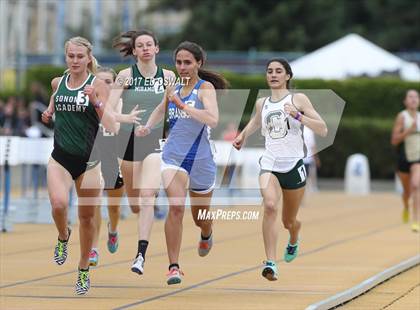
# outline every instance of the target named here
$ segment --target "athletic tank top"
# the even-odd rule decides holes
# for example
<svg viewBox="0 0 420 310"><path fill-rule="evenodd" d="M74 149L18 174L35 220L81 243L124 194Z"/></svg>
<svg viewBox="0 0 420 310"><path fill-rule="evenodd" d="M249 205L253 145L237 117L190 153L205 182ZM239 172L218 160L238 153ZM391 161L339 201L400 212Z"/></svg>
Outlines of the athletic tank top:
<svg viewBox="0 0 420 310"><path fill-rule="evenodd" d="M405 138L404 143L405 155L408 162L415 162L420 161L420 112L417 111L417 118L416 131L411 133ZM402 112L404 123L404 130L410 128L413 124L415 120L406 109Z"/></svg>
<svg viewBox="0 0 420 310"><path fill-rule="evenodd" d="M84 94L83 90L86 85L92 85L95 78L90 72L84 83L79 88L70 88L68 85L69 74L65 73L60 81L57 89L53 97L55 109L54 140L54 144L66 152L73 155L89 159L99 126L99 118L93 106L89 101L89 97Z"/></svg>
<svg viewBox="0 0 420 310"><path fill-rule="evenodd" d="M146 78L141 75L136 63L131 68L132 75L128 82L128 88L123 92L122 99L123 99L122 114L128 114L137 104L140 110L147 110L143 113L139 113L139 117L141 118L140 124L145 124L154 110L161 102L164 95L165 87L163 69L158 66L156 74L153 78ZM131 124L121 123L121 129L125 131L132 131L135 125ZM162 122L155 126L154 130L163 126Z"/></svg>
<svg viewBox="0 0 420 310"><path fill-rule="evenodd" d="M262 108L261 114L262 120L262 135L265 136L265 151L260 161L262 170L267 170L281 172L288 172L295 166L298 161L306 156L306 148L303 137L303 125L292 117L286 114L284 110L284 105L288 103L293 105L293 94L288 94L279 101L272 102L270 97L265 98Z"/></svg>
<svg viewBox="0 0 420 310"><path fill-rule="evenodd" d="M210 143L210 127L194 119L185 112L177 108L175 104L171 100L168 104L169 134L163 150L162 159L169 158L179 160L208 160L213 158ZM204 106L198 96L198 91L204 80L199 80L190 93L190 94L183 98L179 95L183 85L178 85L175 90L175 94L178 94L183 102L197 109L204 109Z"/></svg>

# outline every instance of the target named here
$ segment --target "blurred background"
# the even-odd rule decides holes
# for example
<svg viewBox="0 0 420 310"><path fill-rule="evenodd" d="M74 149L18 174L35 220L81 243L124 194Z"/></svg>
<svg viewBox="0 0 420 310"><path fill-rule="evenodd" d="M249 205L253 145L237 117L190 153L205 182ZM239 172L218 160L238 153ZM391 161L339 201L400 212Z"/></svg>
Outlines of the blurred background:
<svg viewBox="0 0 420 310"><path fill-rule="evenodd" d="M196 41L208 52L207 66L223 73L235 89L249 90L248 111L254 102L259 90L267 88L264 74L266 61L273 57L284 57L289 60L295 73L293 86L297 89L330 89L346 102L333 144L318 154L318 187L343 190L346 159L356 152L368 157L372 190L394 190L395 154L389 142L394 118L403 107L402 102L407 89L420 89L420 39L418 33L420 26L420 2L415 0L313 0L264 0L260 1L242 0L221 1L207 0L142 0L138 1L124 0L1 0L0 7L0 136L38 137L52 137L52 127L40 124L40 113L45 109L51 93L50 82L53 77L62 75L64 68L64 41L73 36L84 36L93 43L95 56L101 65L110 66L118 70L132 63L134 59L122 59L116 50L112 49L112 39L123 31L144 28L154 31L159 38L161 51L156 62L167 68L173 68L172 50L183 40ZM22 163L12 166L12 192L23 197L38 195L38 188L45 188L45 165ZM214 134L216 139L228 141L237 128L228 127L231 114L223 112L219 128ZM3 181L5 144L1 144L2 176Z"/></svg>
<svg viewBox="0 0 420 310"><path fill-rule="evenodd" d="M420 90L420 0L0 0L0 233L0 251L0 309L62 309L135 308L230 309L299 309L334 294L349 299L397 273L396 277L351 303L347 309L419 309L419 233L413 233L403 224L408 222L400 196L401 188L396 177L396 152L389 142L396 113L404 109L403 100L408 89ZM111 254L104 248L109 234L103 221L99 245L101 255L99 269L95 270L93 295L84 299L75 298L71 288L78 255L76 190L71 190L67 217L74 231L70 245L69 263L59 267L52 263L51 256L56 236L46 184L46 167L53 145L53 125L41 124L41 113L46 109L51 93L51 80L65 71L64 44L70 37L83 36L93 43L93 53L101 65L111 67L118 71L135 63L131 57L123 59L112 46L113 38L122 32L142 28L153 30L161 43L156 63L174 71L173 51L182 40L198 42L208 52L206 66L223 74L231 84L231 89L219 97L220 122L211 133L216 145L217 180L210 210L256 211L261 221L217 220L215 233L216 247L203 264L196 259L196 245L199 232L191 219L185 219L182 256L186 285L174 291L162 286L166 257L163 222L156 221L151 235L146 274L139 278L128 267L137 242L137 217L130 212L126 196L121 203L120 247L118 254ZM329 133L326 138L313 137L304 129L305 142L313 157L304 159L310 173L298 218L304 223L299 260L290 267L280 262L280 282L258 282L257 267L263 259L263 243L260 230L263 213L258 185L258 158L264 150L264 140L258 130L239 153L231 148L231 143L253 112L256 98L268 95L264 67L272 57L285 57L294 71L293 88L306 94L328 124ZM167 200L162 189L154 212L157 220L165 219ZM280 252L288 238L278 216ZM108 215L105 193L101 209L104 220ZM407 275L399 272L417 264ZM355 290L342 292L356 284Z"/></svg>

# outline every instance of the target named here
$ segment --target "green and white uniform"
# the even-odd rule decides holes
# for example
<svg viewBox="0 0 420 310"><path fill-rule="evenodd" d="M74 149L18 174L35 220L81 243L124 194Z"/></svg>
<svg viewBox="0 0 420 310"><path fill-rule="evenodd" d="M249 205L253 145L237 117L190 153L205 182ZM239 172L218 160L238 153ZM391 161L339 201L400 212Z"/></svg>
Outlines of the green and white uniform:
<svg viewBox="0 0 420 310"><path fill-rule="evenodd" d="M262 135L265 136L265 151L263 155L260 159L261 173L270 172L277 176L282 187L288 189L293 189L301 187L306 184L306 172L302 160L306 154L306 148L303 137L303 125L297 120L287 114L284 110L284 105L287 103L293 105L293 95L289 93L280 100L276 102L271 101L271 97L265 98L262 108L261 114L262 120Z"/></svg>
<svg viewBox="0 0 420 310"><path fill-rule="evenodd" d="M54 95L55 116L54 135L54 144L59 147L65 152L70 154L88 159L91 153L99 126L99 118L95 109L89 101L89 97L85 94L83 90L86 85L92 85L95 78L90 72L84 83L80 87L72 89L68 85L68 80L70 75L66 73L61 79L57 89Z"/></svg>
<svg viewBox="0 0 420 310"><path fill-rule="evenodd" d="M141 110L147 110L139 115L142 119L141 123L146 122L149 118L151 114L163 98L165 90L164 83L164 76L163 69L158 65L156 75L152 78L147 78L143 77L138 68L137 64L133 64L131 68L132 74L127 83L127 88L123 93L122 100L123 98L122 114L129 114L137 104ZM121 124L121 129L127 131L131 131L134 125L130 124ZM161 128L163 124L161 123L154 128Z"/></svg>
<svg viewBox="0 0 420 310"><path fill-rule="evenodd" d="M97 156L91 154L92 152L99 125L99 118L95 109L89 101L89 97L85 94L83 90L86 85L92 85L94 81L95 77L90 73L83 84L77 88L71 88L68 86L69 74L65 73L60 81L56 91L53 96L55 111L54 138L54 149L51 156L69 172L74 180L76 179L88 169L95 167L98 163Z"/></svg>
<svg viewBox="0 0 420 310"><path fill-rule="evenodd" d="M147 78L142 75L139 70L137 64L131 66L131 75L126 84L126 88L123 93L122 98L123 100L122 113L127 115L137 104L140 110L145 110L145 112L140 114L141 124L145 124L154 110L161 102L163 98L165 90L164 75L162 67L157 67L156 75L152 78ZM156 152L159 147L159 139L162 138L163 128L163 121L154 127L150 135L143 137L135 137L134 132L135 126L132 124L121 124L118 140L120 152L120 158L130 161L142 161L148 154Z"/></svg>

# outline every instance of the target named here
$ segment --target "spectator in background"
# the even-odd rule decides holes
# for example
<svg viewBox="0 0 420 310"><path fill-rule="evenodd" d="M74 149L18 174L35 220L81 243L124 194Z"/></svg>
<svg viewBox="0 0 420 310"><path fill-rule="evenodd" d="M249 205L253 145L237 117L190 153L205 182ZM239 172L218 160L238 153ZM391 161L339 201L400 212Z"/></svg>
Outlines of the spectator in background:
<svg viewBox="0 0 420 310"><path fill-rule="evenodd" d="M0 99L0 135L2 135L2 133L5 121L5 113L4 111L5 105L4 101Z"/></svg>
<svg viewBox="0 0 420 310"><path fill-rule="evenodd" d="M2 135L13 135L13 131L16 115L15 117L15 113L16 97L12 96L8 98L4 107L4 120L2 128Z"/></svg>
<svg viewBox="0 0 420 310"><path fill-rule="evenodd" d="M44 107L47 107L48 105L48 94L44 87L40 83L35 81L36 82L32 82L30 86L31 96L32 94L33 101L38 102L44 105Z"/></svg>
<svg viewBox="0 0 420 310"><path fill-rule="evenodd" d="M22 97L18 97L16 101L15 111L16 119L15 117L15 122L13 128L13 135L24 137L26 136L26 130L30 127L31 123L29 115L29 111L26 106L24 101Z"/></svg>
<svg viewBox="0 0 420 310"><path fill-rule="evenodd" d="M25 131L30 125L30 120L28 116L28 111L26 107L23 99L14 96L10 96L7 101L2 110L0 114L1 132L2 135L25 136Z"/></svg>
<svg viewBox="0 0 420 310"><path fill-rule="evenodd" d="M53 137L53 122L46 124L42 122L41 117L43 112L48 105L48 95L44 87L38 82L32 82L30 86L31 95L33 99L32 100L29 105L31 123L33 127L31 128L31 132L40 131L40 135L44 137Z"/></svg>
<svg viewBox="0 0 420 310"><path fill-rule="evenodd" d="M54 133L53 130L53 122L46 124L42 123L42 115L43 111L47 108L49 101L49 97L48 93L43 85L37 81L33 81L30 85L30 93L32 98L29 104L29 111L28 111L31 122L31 126L26 130L25 135L31 138L48 137L52 137ZM34 197L38 197L38 186L40 180L42 185L42 186L46 188L47 169L46 165L32 164L31 169L32 180L34 187Z"/></svg>

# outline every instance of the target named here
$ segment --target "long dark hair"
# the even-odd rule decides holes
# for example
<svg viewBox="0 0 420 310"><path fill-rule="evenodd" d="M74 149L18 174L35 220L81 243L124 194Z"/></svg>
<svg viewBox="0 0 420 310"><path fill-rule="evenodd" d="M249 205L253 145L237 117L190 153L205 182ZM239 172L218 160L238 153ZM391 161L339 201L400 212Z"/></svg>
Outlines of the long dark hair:
<svg viewBox="0 0 420 310"><path fill-rule="evenodd" d="M174 60L180 50L185 50L191 53L194 57L197 62L201 61L201 66L198 70L198 75L200 78L209 82L217 89L226 89L229 85L228 81L224 77L218 73L208 70L202 68L206 60L206 54L202 47L194 42L184 41L178 45L174 52Z"/></svg>
<svg viewBox="0 0 420 310"><path fill-rule="evenodd" d="M154 33L148 30L144 29L142 30L131 30L123 33L114 38L113 43L113 48L117 48L121 54L125 57L130 56L134 56L133 51L135 47L135 42L138 37L142 35L146 35L151 36L153 40L155 45L158 46L159 44L158 40Z"/></svg>
<svg viewBox="0 0 420 310"><path fill-rule="evenodd" d="M291 80L293 76L293 73L290 65L286 59L282 58L273 58L269 60L266 65L266 72L267 70L269 65L273 62L277 62L281 64L284 68L286 72L290 77L288 81L286 83L286 88L289 89L291 88Z"/></svg>

